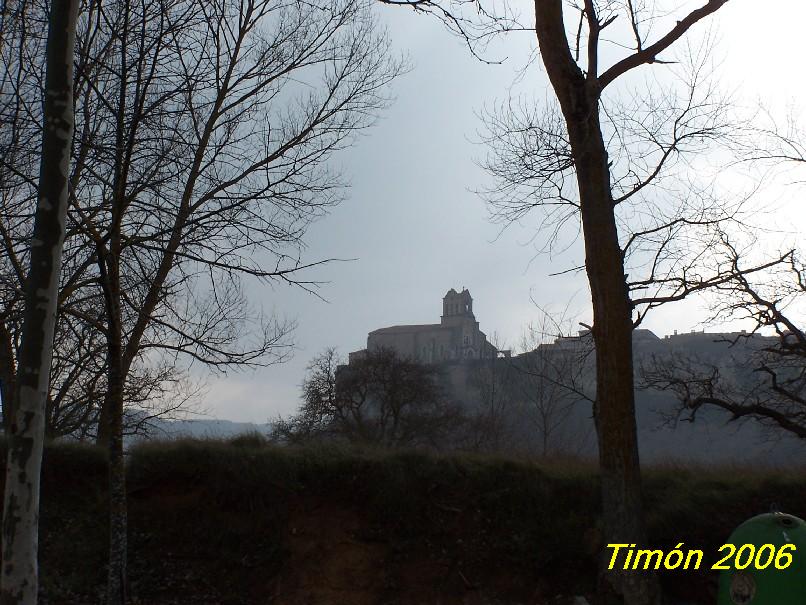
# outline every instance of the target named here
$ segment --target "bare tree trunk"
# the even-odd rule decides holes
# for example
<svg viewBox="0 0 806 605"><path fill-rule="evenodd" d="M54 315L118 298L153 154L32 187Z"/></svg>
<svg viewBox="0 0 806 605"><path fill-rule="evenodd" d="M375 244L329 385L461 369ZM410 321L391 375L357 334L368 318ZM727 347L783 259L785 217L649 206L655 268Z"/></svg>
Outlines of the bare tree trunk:
<svg viewBox="0 0 806 605"><path fill-rule="evenodd" d="M45 425L45 406L48 393L67 206L70 155L74 124L73 89L73 62L78 0L53 0L50 13L43 117L44 121L38 197L31 248L31 266L25 286L25 310L12 423L9 425L3 524L3 558L0 595L2 605L37 603L38 590L38 529L41 463Z"/></svg>
<svg viewBox="0 0 806 605"><path fill-rule="evenodd" d="M14 355L12 337L5 325L4 321L0 319L0 397L2 401L3 429L6 434L12 423L13 410L12 401L15 392L16 376L16 366Z"/></svg>
<svg viewBox="0 0 806 605"><path fill-rule="evenodd" d="M624 273L623 258L618 239L607 154L599 118L599 85L593 65L589 74L583 74L570 53L563 20L563 4L561 0L536 0L536 32L547 73L560 103L567 128L576 170L586 254L586 268L591 291L594 323L593 334L596 346L597 380L595 415L599 447L604 539L608 543L643 544L645 540L640 471L635 418L632 349L632 310ZM622 596L626 605L654 605L660 601L657 579L651 574L608 572L603 569L603 575L615 591Z"/></svg>
<svg viewBox="0 0 806 605"><path fill-rule="evenodd" d="M98 245L98 261L108 318L107 335L108 385L102 408L107 411L103 434L107 437L109 489L110 523L110 534L106 605L123 605L128 601L127 578L127 511L123 439L124 385L120 271L119 259L120 249L120 237L119 228L113 228L109 252L104 252L102 244Z"/></svg>
<svg viewBox="0 0 806 605"><path fill-rule="evenodd" d="M109 405L105 397L101 403L101 407L99 411L97 425L97 431L95 441L96 445L103 447L107 447L110 442L110 428Z"/></svg>
<svg viewBox="0 0 806 605"><path fill-rule="evenodd" d="M591 127L583 135L587 140L581 144L583 161L577 162L586 250L586 266L591 290L594 322L593 333L596 346L596 392L595 417L598 440L604 535L608 542L646 544L634 399L631 308L625 281L621 250L619 246L610 192L607 159L598 123L598 113L594 109ZM650 576L630 571L617 577L612 571L609 580L624 597L626 604L646 605L658 602L659 595L656 581Z"/></svg>
<svg viewBox="0 0 806 605"><path fill-rule="evenodd" d="M127 512L124 453L123 448L124 379L125 374L123 363L124 347L123 343L120 260L122 246L121 233L122 218L126 209L126 187L132 138L126 139L127 129L126 121L129 68L127 57L129 34L129 3L125 2L121 36L121 76L118 101L114 181L108 249L104 248L104 241L97 242L97 254L101 284L104 296L107 319L107 393L104 399L101 417L103 424L99 426L99 437L106 440L109 458L110 535L106 605L123 605L128 601L127 578Z"/></svg>
<svg viewBox="0 0 806 605"><path fill-rule="evenodd" d="M108 249L102 241L97 242L97 256L107 318L107 393L103 403L99 436L107 440L109 462L110 534L106 605L124 605L128 600L127 561L127 511L125 469L123 446L124 384L125 379L120 258L122 247L121 231L122 219L126 211L126 191L133 139L127 128L126 121L130 67L127 56L129 37L129 1L124 2L123 26L120 35L120 81L117 114L113 194Z"/></svg>
<svg viewBox="0 0 806 605"><path fill-rule="evenodd" d="M123 407L122 374L119 370L109 372L109 391L107 396L110 412L109 468L110 536L107 593L107 605L122 605L128 601L127 564L127 533L128 529L125 475L125 462L123 448L123 433L122 429Z"/></svg>

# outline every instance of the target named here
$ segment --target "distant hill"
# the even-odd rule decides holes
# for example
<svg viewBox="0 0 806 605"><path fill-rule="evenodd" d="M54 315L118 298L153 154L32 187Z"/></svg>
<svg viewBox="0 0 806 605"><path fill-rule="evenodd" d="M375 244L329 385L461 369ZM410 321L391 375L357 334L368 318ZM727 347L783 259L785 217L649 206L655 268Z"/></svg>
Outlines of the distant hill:
<svg viewBox="0 0 806 605"><path fill-rule="evenodd" d="M150 422L151 428L147 437L136 437L131 440L136 441L147 439L168 439L184 437L222 439L241 434L257 432L266 435L269 431L269 425L244 422L237 422L219 419L167 420L157 420Z"/></svg>

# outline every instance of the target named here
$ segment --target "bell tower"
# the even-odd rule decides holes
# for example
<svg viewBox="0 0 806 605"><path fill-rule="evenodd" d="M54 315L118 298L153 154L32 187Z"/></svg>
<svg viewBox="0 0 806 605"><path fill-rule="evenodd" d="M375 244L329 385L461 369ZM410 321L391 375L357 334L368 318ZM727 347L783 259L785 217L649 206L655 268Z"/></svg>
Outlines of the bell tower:
<svg viewBox="0 0 806 605"><path fill-rule="evenodd" d="M451 288L446 294L443 300L443 304L442 323L445 324L447 318L459 318L475 320L472 307L473 301L469 291L465 289L458 293L455 289Z"/></svg>

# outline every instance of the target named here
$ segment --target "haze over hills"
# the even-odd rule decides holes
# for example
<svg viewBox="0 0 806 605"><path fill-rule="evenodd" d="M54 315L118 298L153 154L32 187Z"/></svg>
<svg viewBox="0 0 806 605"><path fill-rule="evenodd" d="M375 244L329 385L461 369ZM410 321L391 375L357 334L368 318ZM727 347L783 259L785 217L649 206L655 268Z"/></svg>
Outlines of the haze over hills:
<svg viewBox="0 0 806 605"><path fill-rule="evenodd" d="M485 406L505 425L507 452L530 455L561 454L593 458L598 454L591 402L595 394L595 368L590 331L582 330L575 336L561 336L538 343L533 349L516 355L497 349L488 340L474 313L472 296L466 288L459 291L450 288L442 299L440 323L396 325L376 328L368 333L365 348L349 353L349 367L358 364L372 352L388 348L401 357L439 368L444 377L442 384L452 400L460 402L464 408L484 415ZM686 359L696 368L717 368L721 377L736 384L759 379L750 361L760 348L774 346L778 339L756 333L695 331L659 336L647 329L633 330L637 428L642 460L652 463L669 462L783 464L806 451L801 441L780 430L762 426L752 419L732 420L730 413L707 406L697 410L695 423L685 414L678 414L680 403L670 392L640 387L640 367L654 358L662 360Z"/></svg>
<svg viewBox="0 0 806 605"><path fill-rule="evenodd" d="M806 443L781 431L776 431L750 420L733 421L727 412L706 406L698 412L695 423L674 416L679 402L669 393L639 389L636 393L637 427L642 461L651 464L679 463L714 464L747 464L782 467L806 454ZM695 332L659 337L649 330L638 329L633 333L636 368L650 356L679 355L719 366L724 373L735 372L752 351L774 339L757 335L736 341L741 333L715 333ZM448 376L446 384L468 406L480 405L474 394L479 374L490 364L499 367L501 385L508 389L522 380L521 373L533 363L534 356L578 353L591 345L589 335L584 329L578 336L557 338L553 343L542 344L533 351L510 357L472 359L434 360ZM597 447L591 404L587 401L576 400L552 433L553 452L595 459ZM226 438L249 433L270 434L271 425L202 418L189 420L156 420L149 437L162 439L183 437L206 438ZM533 411L517 408L512 417L513 435L523 443L535 443L541 428L534 422ZM579 375L579 385L592 396L596 370L591 362L586 362ZM395 343L386 339L385 344Z"/></svg>
<svg viewBox="0 0 806 605"><path fill-rule="evenodd" d="M735 420L729 413L715 407L705 406L698 410L695 421L689 421L687 415L677 416L680 403L671 393L638 388L636 392L636 418L641 459L648 463L745 464L777 466L786 466L806 453L806 444L785 431L762 426L752 419ZM723 375L731 376L736 380L748 380L747 361L750 355L761 347L775 342L776 338L739 333L716 333L696 332L668 335L660 338L650 330L635 330L633 339L636 374L640 371L640 365L654 356L660 359L670 359L674 356L717 367ZM596 455L595 433L590 405L579 404L569 422L576 427L586 427L589 438L581 451L592 458ZM591 346L589 336L584 330L578 337L557 339L554 344L542 345L549 350L583 348ZM591 362L585 369L584 383L592 388L595 383L595 367Z"/></svg>

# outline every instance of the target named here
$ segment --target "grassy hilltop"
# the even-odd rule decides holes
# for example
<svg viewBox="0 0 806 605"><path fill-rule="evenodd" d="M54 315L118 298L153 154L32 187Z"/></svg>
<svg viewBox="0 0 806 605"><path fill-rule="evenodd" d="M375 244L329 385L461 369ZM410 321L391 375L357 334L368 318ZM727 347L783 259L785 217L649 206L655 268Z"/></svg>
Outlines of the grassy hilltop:
<svg viewBox="0 0 806 605"><path fill-rule="evenodd" d="M555 596L588 594L594 589L596 557L605 551L598 534L598 487L594 467L575 461L526 462L491 457L316 448L282 449L270 446L254 435L225 441L189 440L150 443L134 448L129 456L130 506L129 549L131 590L135 603L159 605L176 604L383 605L554 603ZM101 449L73 444L55 444L46 448L40 540L45 604L98 603L104 587L107 520L105 498L105 459ZM802 516L806 500L804 473L672 467L647 469L645 483L650 537L653 547L671 549L678 543L706 551L705 569L736 524L776 503L785 511ZM693 603L714 605L715 575L704 570L664 572L662 579L667 594Z"/></svg>

